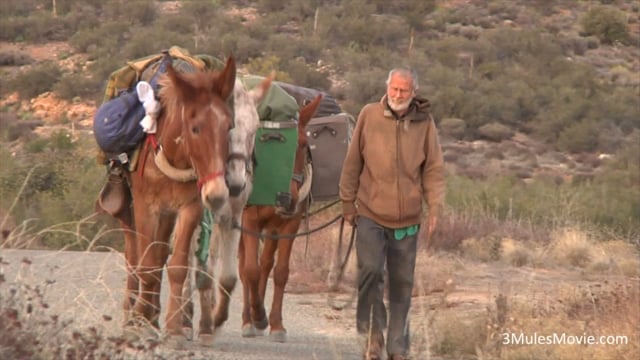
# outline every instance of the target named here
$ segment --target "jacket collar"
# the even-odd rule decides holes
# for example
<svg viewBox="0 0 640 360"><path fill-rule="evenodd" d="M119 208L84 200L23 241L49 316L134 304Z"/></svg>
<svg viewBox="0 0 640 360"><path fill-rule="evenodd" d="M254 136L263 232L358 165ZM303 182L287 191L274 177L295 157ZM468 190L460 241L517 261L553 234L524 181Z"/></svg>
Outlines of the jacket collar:
<svg viewBox="0 0 640 360"><path fill-rule="evenodd" d="M429 100L415 96L412 100L407 111L404 116L399 116L389 108L386 94L381 98L380 103L383 108L383 113L384 117L390 118L396 120L423 121L430 119L429 111L430 105Z"/></svg>

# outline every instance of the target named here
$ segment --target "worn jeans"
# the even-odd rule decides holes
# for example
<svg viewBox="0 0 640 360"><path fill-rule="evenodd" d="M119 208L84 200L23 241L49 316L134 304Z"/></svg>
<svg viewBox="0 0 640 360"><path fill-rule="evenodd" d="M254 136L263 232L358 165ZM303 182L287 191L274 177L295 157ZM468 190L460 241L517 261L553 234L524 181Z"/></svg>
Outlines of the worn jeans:
<svg viewBox="0 0 640 360"><path fill-rule="evenodd" d="M416 259L417 238L419 234L407 235L403 240L395 240L394 235L394 230L378 224L369 218L358 216L357 221L357 229L356 246L358 270L358 294L356 316L358 333L366 336L371 331L374 339L380 337L387 326L387 311L384 301L384 272L386 263L388 275L389 293L388 297L389 312L387 338L387 354L408 354L410 335L409 328L408 313L410 309Z"/></svg>

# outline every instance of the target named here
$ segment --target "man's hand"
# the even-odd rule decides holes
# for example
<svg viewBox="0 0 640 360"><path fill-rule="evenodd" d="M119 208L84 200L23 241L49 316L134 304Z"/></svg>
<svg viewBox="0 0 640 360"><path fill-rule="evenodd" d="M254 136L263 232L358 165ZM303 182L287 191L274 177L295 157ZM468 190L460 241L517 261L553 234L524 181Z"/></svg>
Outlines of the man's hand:
<svg viewBox="0 0 640 360"><path fill-rule="evenodd" d="M437 220L438 220L437 216L429 214L427 222L427 238L430 244L431 237L437 225Z"/></svg>
<svg viewBox="0 0 640 360"><path fill-rule="evenodd" d="M344 220L350 224L351 226L355 226L355 214L353 213L349 213L351 214L343 214Z"/></svg>

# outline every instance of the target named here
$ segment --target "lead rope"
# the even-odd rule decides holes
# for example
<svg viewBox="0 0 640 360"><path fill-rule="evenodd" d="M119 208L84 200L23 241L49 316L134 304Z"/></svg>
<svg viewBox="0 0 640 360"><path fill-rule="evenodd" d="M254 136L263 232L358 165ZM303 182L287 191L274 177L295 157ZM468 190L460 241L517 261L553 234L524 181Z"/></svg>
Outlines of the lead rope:
<svg viewBox="0 0 640 360"><path fill-rule="evenodd" d="M348 262L351 251L352 250L356 234L356 227L352 225L352 229L349 243L343 260L339 263L337 276L335 276L335 281L330 281L328 288L328 297L327 302L330 307L335 310L342 310L351 305L355 299L357 294L357 288L353 287L352 291L348 298L339 305L337 299L337 295L339 291L339 286L344 276L345 269ZM344 216L341 220L339 232L339 239L336 251L336 258L339 262L342 249L344 226L345 219Z"/></svg>
<svg viewBox="0 0 640 360"><path fill-rule="evenodd" d="M310 238L310 233L309 235L308 231L310 228L310 222L309 209L311 205L312 200L311 199L311 195L310 193L307 197L307 203L305 209L305 214L304 218L305 222L305 227L307 231L306 237L305 244L304 258L306 259L308 251L308 246Z"/></svg>

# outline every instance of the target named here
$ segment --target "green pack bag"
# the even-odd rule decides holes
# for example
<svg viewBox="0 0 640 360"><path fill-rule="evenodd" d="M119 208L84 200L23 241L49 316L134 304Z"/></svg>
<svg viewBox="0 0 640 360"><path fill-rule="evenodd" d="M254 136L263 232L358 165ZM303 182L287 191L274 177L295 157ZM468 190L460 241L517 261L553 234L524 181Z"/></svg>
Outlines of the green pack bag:
<svg viewBox="0 0 640 360"><path fill-rule="evenodd" d="M260 126L256 133L255 146L255 152L256 164L254 168L253 189L248 201L248 205L263 205L288 206L290 197L290 185L298 139L297 127L298 123L299 109L296 100L280 87L273 84L257 107L260 119ZM265 78L257 76L246 76L240 78L249 90L259 84Z"/></svg>

